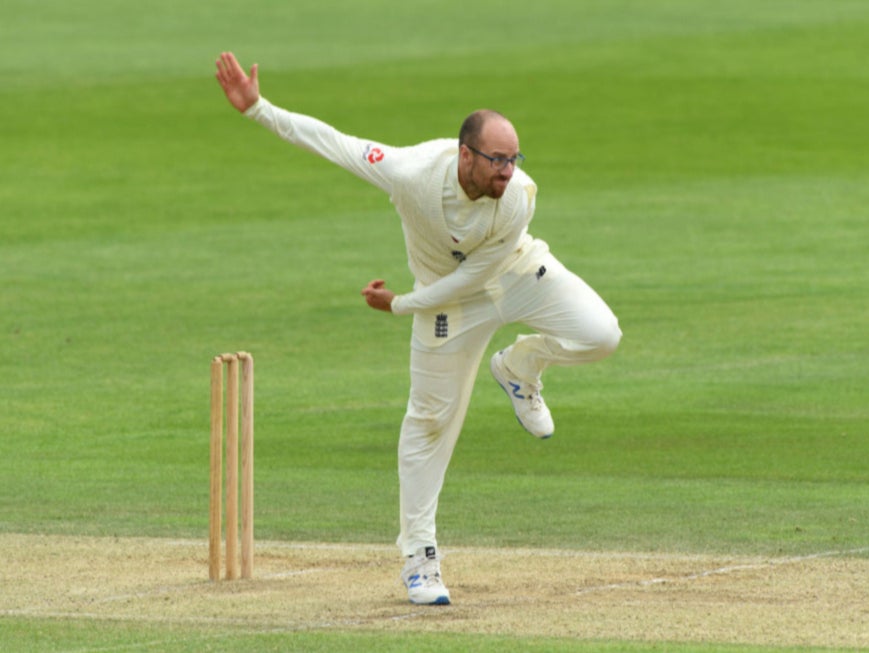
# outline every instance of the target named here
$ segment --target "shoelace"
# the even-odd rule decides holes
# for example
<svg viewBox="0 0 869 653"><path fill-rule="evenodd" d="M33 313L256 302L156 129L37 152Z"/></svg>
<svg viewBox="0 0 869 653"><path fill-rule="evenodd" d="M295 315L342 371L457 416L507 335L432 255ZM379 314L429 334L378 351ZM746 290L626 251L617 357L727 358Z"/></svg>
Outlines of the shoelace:
<svg viewBox="0 0 869 653"><path fill-rule="evenodd" d="M529 384L529 390L526 395L530 404L530 409L533 411L539 411L544 410L545 405L541 395L543 384L537 384L533 385Z"/></svg>
<svg viewBox="0 0 869 653"><path fill-rule="evenodd" d="M418 575L423 586L437 585L441 585L439 564L440 556L433 558L424 558L417 564L406 570L406 576Z"/></svg>

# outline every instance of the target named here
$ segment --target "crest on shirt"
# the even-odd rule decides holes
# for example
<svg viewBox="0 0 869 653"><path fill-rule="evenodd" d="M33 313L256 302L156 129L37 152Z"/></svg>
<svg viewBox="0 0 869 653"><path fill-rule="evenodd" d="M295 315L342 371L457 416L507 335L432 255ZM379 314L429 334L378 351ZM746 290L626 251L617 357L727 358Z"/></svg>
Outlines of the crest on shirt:
<svg viewBox="0 0 869 653"><path fill-rule="evenodd" d="M448 315L445 313L440 313L436 316L435 327L435 338L448 338Z"/></svg>
<svg viewBox="0 0 869 653"><path fill-rule="evenodd" d="M372 165L382 161L385 155L382 149L371 144L368 144L365 149L363 153L363 158L367 160Z"/></svg>

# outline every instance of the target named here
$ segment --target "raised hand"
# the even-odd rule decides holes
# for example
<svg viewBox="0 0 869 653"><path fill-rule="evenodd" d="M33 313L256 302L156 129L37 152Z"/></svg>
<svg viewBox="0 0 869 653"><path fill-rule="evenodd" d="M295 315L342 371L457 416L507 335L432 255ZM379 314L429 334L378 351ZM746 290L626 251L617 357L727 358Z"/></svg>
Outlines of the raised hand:
<svg viewBox="0 0 869 653"><path fill-rule="evenodd" d="M217 70L216 77L229 101L238 111L243 112L253 105L259 99L258 64L252 64L249 77L245 72L232 52L223 52L216 62Z"/></svg>

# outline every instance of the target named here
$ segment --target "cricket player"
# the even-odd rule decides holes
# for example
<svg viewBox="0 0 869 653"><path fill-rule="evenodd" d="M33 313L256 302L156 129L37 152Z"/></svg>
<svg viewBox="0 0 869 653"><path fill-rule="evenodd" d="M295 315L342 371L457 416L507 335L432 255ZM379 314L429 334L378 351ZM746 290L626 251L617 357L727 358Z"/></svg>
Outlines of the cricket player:
<svg viewBox="0 0 869 653"><path fill-rule="evenodd" d="M411 602L418 604L448 604L451 596L441 577L435 521L438 500L447 468L465 417L479 365L493 334L505 324L519 322L533 331L491 357L490 371L509 398L519 423L537 438L548 438L555 432L552 418L541 394L541 375L549 365L577 365L602 359L614 351L622 337L617 318L596 292L551 255L547 244L527 233L535 208L537 185L519 167L522 161L517 133L508 119L493 110L474 111L462 124L458 138L443 138L405 147L396 147L344 134L314 118L275 107L260 95L256 63L247 74L232 53L222 53L217 62L217 78L232 106L287 141L335 163L387 193L401 219L410 269L415 279L413 291L397 294L380 279L372 280L361 292L370 307L397 315L413 315L410 361L410 394L398 444L400 495L400 532L397 543L405 562L401 574Z"/></svg>

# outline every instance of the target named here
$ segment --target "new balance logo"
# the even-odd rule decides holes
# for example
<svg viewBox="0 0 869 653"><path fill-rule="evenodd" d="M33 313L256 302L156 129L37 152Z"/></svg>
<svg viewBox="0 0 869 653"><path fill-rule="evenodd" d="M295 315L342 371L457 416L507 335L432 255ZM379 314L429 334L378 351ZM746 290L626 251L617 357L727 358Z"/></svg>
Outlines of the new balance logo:
<svg viewBox="0 0 869 653"><path fill-rule="evenodd" d="M462 262L466 260L466 255L462 252L458 250L454 250L453 252L452 250L452 255L455 259L461 263Z"/></svg>
<svg viewBox="0 0 869 653"><path fill-rule="evenodd" d="M546 271L547 271L545 266L540 266L540 267L536 273L536 279L539 280L545 275Z"/></svg>
<svg viewBox="0 0 869 653"><path fill-rule="evenodd" d="M408 581L407 586L410 589L416 588L422 586L422 582L421 577L418 573L408 577Z"/></svg>
<svg viewBox="0 0 869 653"><path fill-rule="evenodd" d="M520 391L521 385L510 381L508 382L512 389L512 394L517 398L521 399L525 399L525 395L521 394Z"/></svg>

